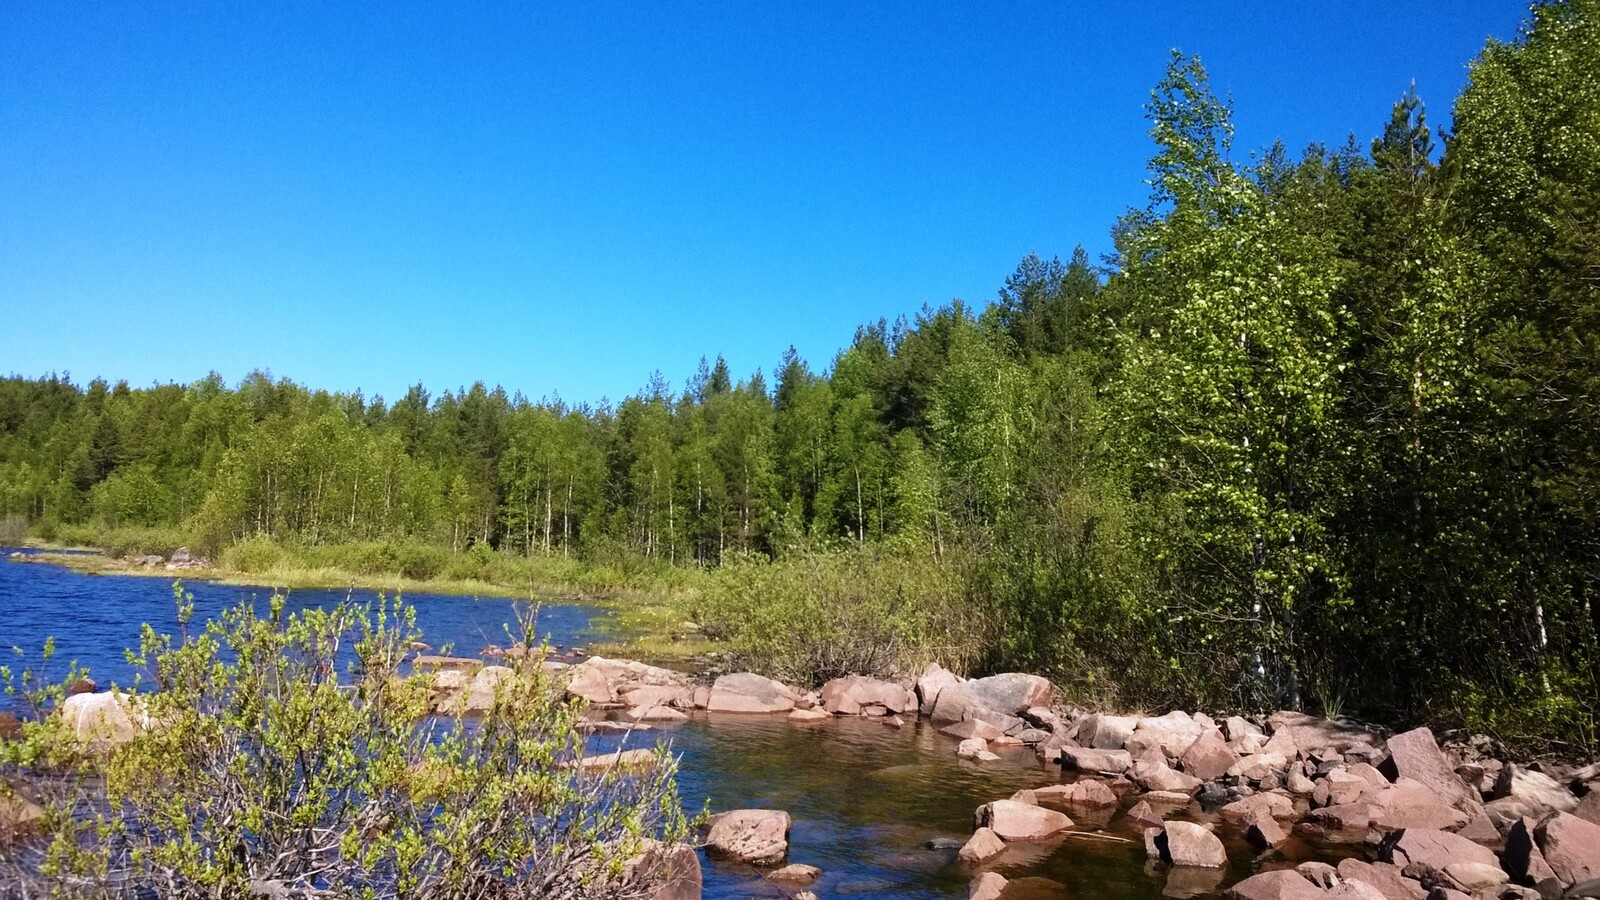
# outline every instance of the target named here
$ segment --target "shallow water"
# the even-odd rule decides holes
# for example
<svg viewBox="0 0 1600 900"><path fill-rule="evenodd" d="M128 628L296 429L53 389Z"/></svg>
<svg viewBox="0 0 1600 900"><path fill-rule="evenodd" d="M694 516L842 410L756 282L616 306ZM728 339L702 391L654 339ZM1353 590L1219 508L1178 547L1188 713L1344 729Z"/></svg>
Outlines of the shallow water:
<svg viewBox="0 0 1600 900"><path fill-rule="evenodd" d="M875 719L840 718L813 725L793 726L780 717L696 714L689 722L632 736L630 745L665 740L680 759L680 791L687 805L714 811L750 807L784 809L794 818L789 861L819 866L826 874L813 888L822 897L883 898L965 898L971 874L956 861L954 849L927 850L929 840L968 838L977 806L1024 789L1064 780L1059 767L1043 765L1029 749L1000 750L1002 761L982 765L957 759L955 741L922 720L894 729ZM55 635L59 662L50 671L60 678L69 659L88 666L101 686L128 682L134 674L121 651L136 644L141 622L169 632L177 626L170 579L126 576L85 576L56 565L10 561L0 549L0 649L16 645L33 661L46 636ZM1259 861L1233 828L1219 828L1231 855L1228 871L1174 870L1147 864L1142 836L1119 811L1096 813L1067 810L1077 824L1074 833L1047 846L1011 849L992 867L1009 877L1043 876L1065 885L1065 892L1042 892L1036 896L1104 899L1209 896L1255 871L1338 854L1337 848L1290 847L1288 853ZM473 655L486 644L507 642L505 627L515 620L512 602L504 599L408 593L427 641ZM707 900L792 896L748 867L703 858ZM595 637L598 608L547 603L539 610L538 629L559 647L583 646ZM188 581L199 622L242 600L264 605L271 590ZM289 594L289 610L329 605L345 598L346 591L302 590ZM612 750L619 738L597 734L594 750ZM1204 820L1205 814L1193 806L1181 816ZM372 599L373 592L355 592L356 599Z"/></svg>

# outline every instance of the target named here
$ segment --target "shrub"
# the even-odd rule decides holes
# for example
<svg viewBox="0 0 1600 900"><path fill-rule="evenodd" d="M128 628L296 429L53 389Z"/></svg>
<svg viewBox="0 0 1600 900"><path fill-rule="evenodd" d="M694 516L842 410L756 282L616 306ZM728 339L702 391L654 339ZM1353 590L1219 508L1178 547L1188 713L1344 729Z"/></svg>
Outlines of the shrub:
<svg viewBox="0 0 1600 900"><path fill-rule="evenodd" d="M537 657L502 672L489 713L476 721L430 718L431 676L404 673L408 643L417 638L412 610L399 604L342 605L285 617L282 597L274 597L266 618L241 605L190 637L191 601L180 601L181 637L160 636L146 625L137 663L151 680L130 702L152 725L104 756L87 756L49 720L28 722L20 740L0 741L0 764L12 772L75 762L81 777L37 782L47 793L44 835L0 847L0 881L28 895L248 897L262 889L383 898L643 897L655 890L648 869L629 866L657 840L678 842L689 828L677 799L674 760L658 747L653 766L627 771L583 767L582 705L569 702ZM31 694L43 704L62 695L60 687Z"/></svg>
<svg viewBox="0 0 1600 900"><path fill-rule="evenodd" d="M7 513L0 517L0 545L11 546L18 546L26 539L28 530L28 522L24 516L14 513Z"/></svg>
<svg viewBox="0 0 1600 900"><path fill-rule="evenodd" d="M862 549L798 555L771 562L757 556L730 560L710 576L694 610L709 637L726 641L739 664L776 677L814 683L845 674L900 675L935 660L960 672L974 669L989 651L994 633L986 613L967 599L964 580L953 564L941 564L925 557Z"/></svg>
<svg viewBox="0 0 1600 900"><path fill-rule="evenodd" d="M280 545L271 538L264 535L256 535L226 548L222 553L220 562L223 567L237 572L251 574L262 574L270 571L284 560L286 552Z"/></svg>

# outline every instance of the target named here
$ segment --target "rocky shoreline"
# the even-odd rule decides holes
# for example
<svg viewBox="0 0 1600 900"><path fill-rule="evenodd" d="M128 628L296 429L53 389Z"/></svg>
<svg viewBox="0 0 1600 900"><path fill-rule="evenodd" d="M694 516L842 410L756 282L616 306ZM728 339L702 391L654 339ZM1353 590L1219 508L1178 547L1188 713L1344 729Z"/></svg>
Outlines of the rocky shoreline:
<svg viewBox="0 0 1600 900"><path fill-rule="evenodd" d="M1151 864L1196 873L1201 893L1220 889L1227 857L1220 834L1231 828L1260 851L1258 873L1225 888L1223 896L1240 900L1359 898L1398 900L1523 900L1600 896L1600 766L1524 766L1501 759L1487 739L1440 743L1426 727L1391 736L1366 727L1284 711L1259 719L1172 711L1160 716L1116 715L1065 708L1047 678L1018 672L966 680L935 665L902 682L848 675L809 692L748 671L706 679L632 660L593 657L574 664L546 661L570 697L587 702L591 730L647 730L687 721L697 712L782 717L801 728L843 717L871 717L894 729L920 719L949 738L949 751L976 766L1003 764L997 750L1030 748L1040 761L1061 766L1061 782L996 798L975 810L972 833L956 855L971 874L971 900L1063 896L1061 886L1037 877L1009 881L993 868L1010 847L1049 847L1075 833L1072 815L1120 815L1142 831ZM726 810L711 818L703 841L709 855L745 863L786 888L804 889L824 873L788 857L789 814L782 810ZM433 710L441 715L471 715L493 705L496 684L513 670L478 658L432 656L419 646L413 665L433 675ZM143 725L136 702L103 691L69 696L61 709L62 723L86 742L128 741ZM1292 837L1363 846L1367 859L1294 863L1274 851ZM675 852L671 877L655 900L692 900L702 893L698 857ZM577 761L584 768L648 765L654 758L649 750L621 750ZM0 808L0 831L16 831L35 813L16 797ZM524 656L527 648L491 649L490 659ZM1196 808L1216 815L1209 825L1186 820Z"/></svg>

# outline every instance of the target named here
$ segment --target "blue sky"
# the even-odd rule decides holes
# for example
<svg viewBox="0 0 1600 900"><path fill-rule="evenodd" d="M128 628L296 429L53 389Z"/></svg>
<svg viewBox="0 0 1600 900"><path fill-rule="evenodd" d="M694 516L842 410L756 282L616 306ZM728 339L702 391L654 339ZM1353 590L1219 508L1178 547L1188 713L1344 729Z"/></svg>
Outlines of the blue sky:
<svg viewBox="0 0 1600 900"><path fill-rule="evenodd" d="M1024 254L1104 253L1115 216L1144 200L1149 141L1142 109L1174 46L1199 55L1235 106L1238 156L1281 139L1290 147L1372 138L1412 79L1440 125L1487 36L1511 40L1526 12L1523 3L790 3L361 4L7 3L0 10L0 372L187 383L215 369L231 382L260 367L316 387L397 396L419 379L436 392L480 381L576 402L622 398L659 369L678 387L703 355L723 354L736 374L772 370L790 343L821 370L862 323L960 299L988 301Z"/></svg>

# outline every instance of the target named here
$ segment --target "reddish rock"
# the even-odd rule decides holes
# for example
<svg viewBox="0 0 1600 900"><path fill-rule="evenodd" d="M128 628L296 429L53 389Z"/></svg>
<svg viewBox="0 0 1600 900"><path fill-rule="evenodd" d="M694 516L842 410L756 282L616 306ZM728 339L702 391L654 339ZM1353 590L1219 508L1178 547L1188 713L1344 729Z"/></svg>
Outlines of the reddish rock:
<svg viewBox="0 0 1600 900"><path fill-rule="evenodd" d="M1049 707L1053 699L1053 688L1050 682L1041 676L1022 673L1005 673L967 682L965 686L973 693L985 708L1010 715L1018 715L1033 707Z"/></svg>
<svg viewBox="0 0 1600 900"><path fill-rule="evenodd" d="M1091 714L1078 723L1077 740L1082 746L1095 749L1122 750L1138 724L1138 719L1134 717L1099 714Z"/></svg>
<svg viewBox="0 0 1600 900"><path fill-rule="evenodd" d="M1205 868L1221 868L1227 865L1226 851L1220 840L1209 830L1196 822L1172 821L1165 824L1155 843L1163 861L1178 866L1189 866Z"/></svg>
<svg viewBox="0 0 1600 900"><path fill-rule="evenodd" d="M1117 795L1104 782L1092 779L1083 779L1076 782L1046 786L1034 790L1035 798L1041 802L1088 809L1102 809L1113 808L1118 805Z"/></svg>
<svg viewBox="0 0 1600 900"><path fill-rule="evenodd" d="M1344 881L1360 881L1372 886L1387 900L1423 900L1427 892L1418 882L1405 878L1400 868L1390 863L1372 863L1356 859L1346 859L1339 862L1337 872Z"/></svg>
<svg viewBox="0 0 1600 900"><path fill-rule="evenodd" d="M1355 803L1373 787L1368 781L1345 769L1335 769L1318 781L1312 794L1312 802L1314 806L1331 806Z"/></svg>
<svg viewBox="0 0 1600 900"><path fill-rule="evenodd" d="M898 684L864 676L847 676L829 681L822 687L819 698L824 709L831 713L850 715L858 714L865 708L876 706L896 715L917 708L916 698L913 692Z"/></svg>
<svg viewBox="0 0 1600 900"><path fill-rule="evenodd" d="M713 683L707 705L708 710L714 712L753 713L768 713L787 712L794 709L797 697L793 690L779 682L754 673L747 672L720 676Z"/></svg>
<svg viewBox="0 0 1600 900"><path fill-rule="evenodd" d="M1293 818L1295 814L1293 801L1288 797L1281 794L1266 792L1260 792L1240 799L1224 806L1218 812L1219 816L1228 822L1241 823L1255 815L1267 815L1277 818Z"/></svg>
<svg viewBox="0 0 1600 900"><path fill-rule="evenodd" d="M1162 828L1165 823L1163 819L1148 802L1141 800L1127 811L1127 817L1141 828Z"/></svg>
<svg viewBox="0 0 1600 900"><path fill-rule="evenodd" d="M1498 895L1498 888L1508 883L1508 876L1499 866L1468 862L1447 864L1442 872L1445 885L1468 894L1475 894L1479 892L1488 892Z"/></svg>
<svg viewBox="0 0 1600 900"><path fill-rule="evenodd" d="M1242 757L1230 767L1225 774L1244 778L1252 782L1259 782L1266 778L1275 776L1283 777L1288 767L1288 761L1283 757L1275 753L1256 753Z"/></svg>
<svg viewBox="0 0 1600 900"><path fill-rule="evenodd" d="M1159 717L1148 717L1141 719L1133 735L1133 740L1144 742L1145 746L1158 746L1167 758L1177 759L1206 729L1182 711L1173 711Z"/></svg>
<svg viewBox="0 0 1600 900"><path fill-rule="evenodd" d="M946 687L960 684L962 679L935 663L930 663L916 681L915 691L919 699L921 715L931 715L937 695Z"/></svg>
<svg viewBox="0 0 1600 900"><path fill-rule="evenodd" d="M1567 886L1600 878L1600 826L1567 813L1557 812L1537 824L1534 835L1545 860L1558 878Z"/></svg>
<svg viewBox="0 0 1600 900"><path fill-rule="evenodd" d="M1388 861L1404 868L1414 864L1441 871L1450 862L1477 862L1497 866L1497 860L1493 851L1469 840L1447 832L1425 829L1407 829L1399 834L1387 848Z"/></svg>
<svg viewBox="0 0 1600 900"><path fill-rule="evenodd" d="M1245 836L1248 841L1259 849L1269 849L1278 845L1287 840L1289 834L1277 820L1269 814L1257 812L1251 814L1243 823Z"/></svg>
<svg viewBox="0 0 1600 900"><path fill-rule="evenodd" d="M833 715L825 711L814 709L795 709L786 716L786 720L798 724L813 724L831 720Z"/></svg>
<svg viewBox="0 0 1600 900"><path fill-rule="evenodd" d="M644 685L619 694L620 701L632 708L647 708L657 706L668 706L681 709L693 708L693 689L686 686Z"/></svg>
<svg viewBox="0 0 1600 900"><path fill-rule="evenodd" d="M1560 882L1544 858L1535 838L1537 823L1531 819L1522 819L1512 825L1506 837L1505 848L1501 855L1503 867L1512 880L1520 884L1534 886L1548 882Z"/></svg>
<svg viewBox="0 0 1600 900"><path fill-rule="evenodd" d="M1439 748L1431 730L1424 727L1389 738L1387 745L1391 757L1385 765L1387 773L1397 781L1401 778L1410 778L1427 786L1445 804L1472 815L1482 811L1483 805L1480 796L1458 776Z"/></svg>
<svg viewBox="0 0 1600 900"><path fill-rule="evenodd" d="M700 900L703 888L703 875L698 855L692 847L686 844L668 844L651 841L649 847L624 868L624 882L633 884L646 883L654 885L654 891L648 895L648 900Z"/></svg>
<svg viewBox="0 0 1600 900"><path fill-rule="evenodd" d="M1326 897L1328 892L1313 884L1297 872L1290 870L1278 870L1257 874L1238 883L1223 894L1225 900L1319 900Z"/></svg>
<svg viewBox="0 0 1600 900"><path fill-rule="evenodd" d="M1266 749L1278 751L1287 758L1293 757L1297 751L1310 755L1319 750L1331 750L1341 754L1351 747L1364 743L1375 744L1379 742L1378 737L1365 730L1303 713L1290 711L1281 711L1271 716L1268 721L1272 736ZM1286 745L1289 752L1277 749Z"/></svg>
<svg viewBox="0 0 1600 900"><path fill-rule="evenodd" d="M994 872L984 872L974 879L969 886L968 900L1001 900L1008 883L1006 878Z"/></svg>
<svg viewBox="0 0 1600 900"><path fill-rule="evenodd" d="M1324 895L1329 900L1387 900L1386 896L1380 890L1368 883L1360 880L1343 880Z"/></svg>
<svg viewBox="0 0 1600 900"><path fill-rule="evenodd" d="M483 659L474 658L451 657L432 655L422 655L414 658L413 665L415 669L423 671L456 670L470 673L475 672L484 665Z"/></svg>
<svg viewBox="0 0 1600 900"><path fill-rule="evenodd" d="M958 860L969 865L979 865L1001 854L1005 849L1005 842L989 827L979 827L958 853Z"/></svg>
<svg viewBox="0 0 1600 900"><path fill-rule="evenodd" d="M1349 803L1320 808L1311 812L1308 819L1327 828L1345 831L1363 830L1369 827L1373 820L1375 807L1367 803Z"/></svg>
<svg viewBox="0 0 1600 900"><path fill-rule="evenodd" d="M941 733L956 737L964 740L976 738L985 741L993 741L1004 736L1003 731L988 723L974 719L969 719L940 729Z"/></svg>
<svg viewBox="0 0 1600 900"><path fill-rule="evenodd" d="M976 821L977 826L990 828L1001 839L1007 841L1042 841L1073 826L1072 820L1062 813L1037 806L1010 800L997 800L980 807L977 812Z"/></svg>
<svg viewBox="0 0 1600 900"><path fill-rule="evenodd" d="M1186 773L1179 772L1164 764L1151 764L1141 761L1131 773L1133 780L1150 792L1171 793L1192 797L1204 785L1199 779Z"/></svg>
<svg viewBox="0 0 1600 900"><path fill-rule="evenodd" d="M787 853L791 818L786 812L774 810L745 809L728 812L712 817L706 847L709 854L761 866L777 865L782 862Z"/></svg>
<svg viewBox="0 0 1600 900"><path fill-rule="evenodd" d="M607 704L616 702L617 695L601 669L580 664L568 670L566 689L568 696L581 698L592 704Z"/></svg>
<svg viewBox="0 0 1600 900"><path fill-rule="evenodd" d="M1592 790L1581 798L1575 808L1571 811L1573 815L1600 826L1600 789Z"/></svg>
<svg viewBox="0 0 1600 900"><path fill-rule="evenodd" d="M1500 847L1503 842L1501 834L1486 814L1480 814L1456 831L1458 835L1483 845L1493 847Z"/></svg>
<svg viewBox="0 0 1600 900"><path fill-rule="evenodd" d="M1128 751L1112 750L1103 750L1073 747L1065 747L1060 750L1060 758L1064 764L1071 768L1086 772L1118 774L1127 771L1133 762Z"/></svg>
<svg viewBox="0 0 1600 900"><path fill-rule="evenodd" d="M803 864L791 864L765 874L767 879L775 882L805 886L811 884L820 878L823 873L819 867Z"/></svg>
<svg viewBox="0 0 1600 900"><path fill-rule="evenodd" d="M1225 742L1219 732L1214 729L1207 729L1194 739L1182 753L1179 759L1183 771L1205 781L1215 780L1223 776L1240 758L1236 751Z"/></svg>

